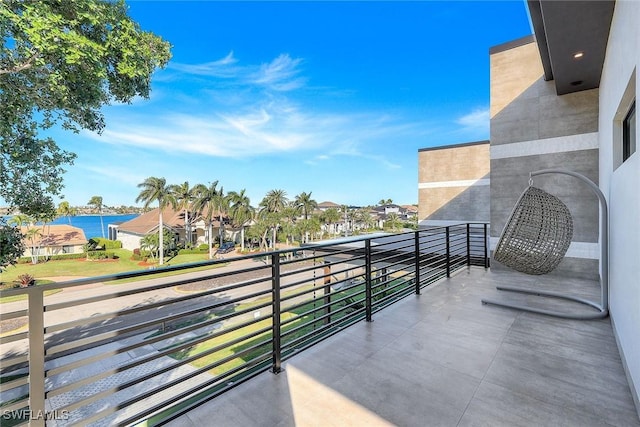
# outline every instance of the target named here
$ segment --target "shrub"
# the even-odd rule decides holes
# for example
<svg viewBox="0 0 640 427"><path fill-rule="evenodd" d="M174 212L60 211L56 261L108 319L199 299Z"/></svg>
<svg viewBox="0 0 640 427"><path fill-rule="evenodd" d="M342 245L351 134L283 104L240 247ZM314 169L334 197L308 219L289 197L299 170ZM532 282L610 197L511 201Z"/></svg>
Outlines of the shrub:
<svg viewBox="0 0 640 427"><path fill-rule="evenodd" d="M198 250L202 252L207 251L208 251L209 247L208 244L201 244L198 246Z"/></svg>
<svg viewBox="0 0 640 427"><path fill-rule="evenodd" d="M26 287L31 286L35 284L35 278L31 275L26 273L18 276L18 279L17 284L21 287Z"/></svg>
<svg viewBox="0 0 640 427"><path fill-rule="evenodd" d="M98 237L90 239L95 241L96 242L96 246L101 248L105 250L112 249L121 249L122 247L122 242L117 240L111 240L104 238L99 238Z"/></svg>
<svg viewBox="0 0 640 427"><path fill-rule="evenodd" d="M135 248L133 251L133 254L136 255L140 256L140 250L139 248Z"/></svg>
<svg viewBox="0 0 640 427"><path fill-rule="evenodd" d="M130 259L133 261L140 261L142 260L142 256L140 254L138 249L138 253L133 253Z"/></svg>
<svg viewBox="0 0 640 427"><path fill-rule="evenodd" d="M90 251L88 254L88 259L95 260L113 259L117 258L114 252L100 251Z"/></svg>
<svg viewBox="0 0 640 427"><path fill-rule="evenodd" d="M203 254L204 252L198 249L182 249L178 251L179 256L180 255L199 254ZM209 250L205 251L206 252Z"/></svg>

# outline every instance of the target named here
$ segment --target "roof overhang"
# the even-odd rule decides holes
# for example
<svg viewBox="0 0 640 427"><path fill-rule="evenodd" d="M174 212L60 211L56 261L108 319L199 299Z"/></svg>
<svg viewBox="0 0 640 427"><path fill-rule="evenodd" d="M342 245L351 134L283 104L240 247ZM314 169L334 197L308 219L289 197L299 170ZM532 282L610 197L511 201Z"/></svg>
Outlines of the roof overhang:
<svg viewBox="0 0 640 427"><path fill-rule="evenodd" d="M541 57L546 80L555 80L557 94L560 95L599 87L611 22L616 0L599 1L595 0L556 1L552 0L527 0L530 15Z"/></svg>

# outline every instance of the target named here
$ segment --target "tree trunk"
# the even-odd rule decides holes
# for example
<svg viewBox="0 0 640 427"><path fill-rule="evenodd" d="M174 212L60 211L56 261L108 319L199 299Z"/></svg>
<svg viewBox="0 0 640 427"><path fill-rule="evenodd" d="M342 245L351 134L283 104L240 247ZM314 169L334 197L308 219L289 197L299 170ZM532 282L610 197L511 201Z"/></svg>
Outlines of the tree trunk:
<svg viewBox="0 0 640 427"><path fill-rule="evenodd" d="M163 224L162 207L160 207L159 212L159 265L163 265L164 261L164 255L163 228Z"/></svg>
<svg viewBox="0 0 640 427"><path fill-rule="evenodd" d="M243 224L241 227L241 250L243 253L245 249L244 245L245 239L245 227Z"/></svg>
<svg viewBox="0 0 640 427"><path fill-rule="evenodd" d="M209 222L208 227L208 233L209 253L209 259L213 259L213 247L212 232L213 234L212 222Z"/></svg>

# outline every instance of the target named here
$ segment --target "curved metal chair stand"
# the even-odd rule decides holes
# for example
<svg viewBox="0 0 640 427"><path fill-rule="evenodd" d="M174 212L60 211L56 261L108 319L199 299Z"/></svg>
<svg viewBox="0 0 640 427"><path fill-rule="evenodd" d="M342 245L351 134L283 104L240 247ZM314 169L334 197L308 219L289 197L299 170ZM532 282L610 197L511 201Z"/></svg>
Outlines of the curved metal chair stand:
<svg viewBox="0 0 640 427"><path fill-rule="evenodd" d="M608 314L608 281L609 275L608 252L608 215L606 199L597 185L583 175L571 171L560 169L546 169L529 173L531 177L544 174L556 173L572 176L586 183L597 196L601 206L600 224L601 242L601 303L556 292L527 289L499 285L496 289L501 290L562 299L584 304L595 308L598 312L591 314L574 314L555 311L487 299L482 299L482 303L511 308L568 319L588 320L605 318ZM520 199L503 232L503 236L508 231L509 223L513 223ZM530 272L517 268L521 271L531 274L542 274L545 272ZM563 256L567 248L560 248ZM516 223L519 218L515 218Z"/></svg>

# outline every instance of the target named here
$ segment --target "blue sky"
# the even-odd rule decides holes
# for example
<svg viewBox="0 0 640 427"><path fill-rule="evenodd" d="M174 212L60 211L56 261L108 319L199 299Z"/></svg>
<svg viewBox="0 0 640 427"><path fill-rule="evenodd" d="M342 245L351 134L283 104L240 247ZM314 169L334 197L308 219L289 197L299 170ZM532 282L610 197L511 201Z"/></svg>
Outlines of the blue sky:
<svg viewBox="0 0 640 427"><path fill-rule="evenodd" d="M134 204L139 191L136 185L149 176L165 177L169 183L209 183L217 179L225 191L245 189L255 207L269 189L284 189L291 198L303 191L310 192L318 202L329 200L340 204L367 205L387 197L400 204L417 203L417 161L419 148L489 139L489 47L531 34L524 0L512 1L432 2L286 2L130 1L130 14L145 29L160 35L173 45L171 63L154 75L151 99L104 108L107 126L101 136L87 132L54 134L60 145L79 156L66 175L64 196L73 205L84 205L92 195L101 195L106 205Z"/></svg>

